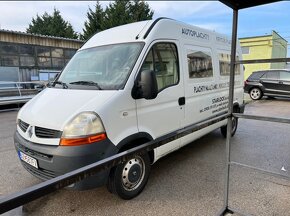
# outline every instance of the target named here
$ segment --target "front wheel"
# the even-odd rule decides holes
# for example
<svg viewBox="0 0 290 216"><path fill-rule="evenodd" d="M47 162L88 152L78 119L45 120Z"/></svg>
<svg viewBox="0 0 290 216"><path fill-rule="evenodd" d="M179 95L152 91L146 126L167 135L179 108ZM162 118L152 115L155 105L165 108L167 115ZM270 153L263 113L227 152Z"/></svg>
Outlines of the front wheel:
<svg viewBox="0 0 290 216"><path fill-rule="evenodd" d="M139 155L135 156L113 168L111 171L108 182L107 187L109 191L116 194L123 199L127 200L135 197L141 193L145 186L148 180L151 166L150 163L149 154Z"/></svg>
<svg viewBox="0 0 290 216"><path fill-rule="evenodd" d="M258 88L252 88L249 93L250 96L252 100L257 100L261 99L263 95L262 91Z"/></svg>
<svg viewBox="0 0 290 216"><path fill-rule="evenodd" d="M231 136L234 136L236 132L238 125L238 118L234 117L232 117L232 125ZM225 139L227 136L227 125L223 126L221 128L221 133Z"/></svg>

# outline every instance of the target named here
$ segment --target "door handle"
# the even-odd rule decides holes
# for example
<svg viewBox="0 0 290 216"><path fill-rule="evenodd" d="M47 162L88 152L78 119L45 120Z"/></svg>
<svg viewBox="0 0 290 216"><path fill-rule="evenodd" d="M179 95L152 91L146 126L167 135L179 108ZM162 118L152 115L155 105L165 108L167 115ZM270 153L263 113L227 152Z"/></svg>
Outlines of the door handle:
<svg viewBox="0 0 290 216"><path fill-rule="evenodd" d="M185 105L185 97L181 97L178 99L178 103L181 107L181 105Z"/></svg>

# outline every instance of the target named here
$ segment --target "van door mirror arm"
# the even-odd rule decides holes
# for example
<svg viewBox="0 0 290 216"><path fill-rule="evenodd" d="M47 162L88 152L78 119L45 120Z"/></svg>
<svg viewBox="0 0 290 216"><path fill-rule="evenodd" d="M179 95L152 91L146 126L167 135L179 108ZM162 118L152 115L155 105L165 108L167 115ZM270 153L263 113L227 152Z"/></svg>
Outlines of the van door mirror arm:
<svg viewBox="0 0 290 216"><path fill-rule="evenodd" d="M141 99L142 97L142 92L141 87L139 83L139 81L135 80L134 85L132 89L131 96L132 94L133 99Z"/></svg>

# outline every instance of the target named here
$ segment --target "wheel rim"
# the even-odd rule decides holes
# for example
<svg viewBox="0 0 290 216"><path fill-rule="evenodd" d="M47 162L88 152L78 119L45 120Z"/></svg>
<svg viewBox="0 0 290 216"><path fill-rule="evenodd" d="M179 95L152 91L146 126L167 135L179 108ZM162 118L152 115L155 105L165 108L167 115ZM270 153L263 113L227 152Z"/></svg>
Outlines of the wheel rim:
<svg viewBox="0 0 290 216"><path fill-rule="evenodd" d="M145 163L141 156L135 156L137 157L133 158L126 162L125 166L124 166L122 174L122 183L125 190L130 191L134 190L139 187L143 180L145 175Z"/></svg>
<svg viewBox="0 0 290 216"><path fill-rule="evenodd" d="M251 96L251 98L255 99L255 100L260 98L261 94L261 91L260 90L255 88L256 89L252 89L250 94Z"/></svg>

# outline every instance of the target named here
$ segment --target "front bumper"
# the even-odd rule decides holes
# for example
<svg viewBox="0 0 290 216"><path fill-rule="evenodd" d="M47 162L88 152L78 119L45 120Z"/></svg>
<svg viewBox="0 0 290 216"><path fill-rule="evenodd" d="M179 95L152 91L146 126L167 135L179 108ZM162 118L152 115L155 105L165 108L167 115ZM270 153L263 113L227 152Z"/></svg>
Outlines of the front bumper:
<svg viewBox="0 0 290 216"><path fill-rule="evenodd" d="M37 160L38 165L38 169L20 160L25 169L33 175L41 179L45 180L50 179L87 165L95 162L110 156L116 154L118 151L117 147L108 139L98 142L86 145L80 146L54 146L42 144L33 143L25 139L16 131L14 138L15 147L17 152L21 151L22 152ZM109 170L101 172L78 183L73 186L74 189L80 189L80 190L92 188L105 184L107 180L109 174Z"/></svg>

